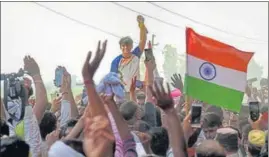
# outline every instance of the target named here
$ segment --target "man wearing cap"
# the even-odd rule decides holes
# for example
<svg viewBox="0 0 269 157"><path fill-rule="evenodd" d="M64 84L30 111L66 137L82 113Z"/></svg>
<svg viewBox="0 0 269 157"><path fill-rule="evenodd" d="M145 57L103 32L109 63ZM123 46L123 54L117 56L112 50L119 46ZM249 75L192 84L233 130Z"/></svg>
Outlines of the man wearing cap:
<svg viewBox="0 0 269 157"><path fill-rule="evenodd" d="M220 128L217 130L217 134L215 138L215 140L219 142L223 147L225 151L227 157L241 157L242 155L239 150L239 139L238 132L236 130L226 127L228 128Z"/></svg>
<svg viewBox="0 0 269 157"><path fill-rule="evenodd" d="M133 50L132 51L133 45L133 41L129 36L121 38L119 42L121 51L122 51L122 54L118 56L112 61L110 73L111 72L119 73L121 77L125 87L125 91L129 93L132 78L136 76L137 76L137 80L139 80L139 71L140 57L142 53L144 50L147 38L147 30L144 24L144 19L140 14L137 18L138 23L140 30L140 41L138 46Z"/></svg>
<svg viewBox="0 0 269 157"><path fill-rule="evenodd" d="M261 151L263 146L265 145L266 137L266 135L264 131L258 130L253 130L249 132L248 137L248 149L247 147L248 152L248 156L251 157L259 157Z"/></svg>

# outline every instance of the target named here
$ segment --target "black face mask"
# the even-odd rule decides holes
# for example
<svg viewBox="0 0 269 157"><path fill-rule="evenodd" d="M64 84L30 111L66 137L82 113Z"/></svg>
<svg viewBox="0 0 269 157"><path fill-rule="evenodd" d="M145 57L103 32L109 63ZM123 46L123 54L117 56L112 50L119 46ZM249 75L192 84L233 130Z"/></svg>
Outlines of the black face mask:
<svg viewBox="0 0 269 157"><path fill-rule="evenodd" d="M202 129L200 128L198 128L191 136L188 141L188 146L189 148L193 146L196 142L199 136Z"/></svg>

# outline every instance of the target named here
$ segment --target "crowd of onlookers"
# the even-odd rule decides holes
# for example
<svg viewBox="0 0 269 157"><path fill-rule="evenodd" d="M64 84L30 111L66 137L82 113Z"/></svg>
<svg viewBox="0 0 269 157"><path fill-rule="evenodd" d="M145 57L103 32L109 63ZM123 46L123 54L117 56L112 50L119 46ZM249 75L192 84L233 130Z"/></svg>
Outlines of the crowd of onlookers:
<svg viewBox="0 0 269 157"><path fill-rule="evenodd" d="M174 156L179 157L187 156L194 157L243 157L247 156L258 157L263 157L268 156L268 102L264 101L260 103L260 116L258 120L254 122L249 119L249 112L244 112L237 114L218 107L203 103L203 109L201 119L201 127L195 128L192 127L190 121L191 116L189 111L191 104L196 101L185 97L183 93L179 96L172 96L169 84L164 91L164 86L162 81L154 79L153 71L157 67L154 60L145 62L147 79L145 79L143 88L138 89L134 86L136 81L133 77L129 92L125 93L125 99L120 101L114 99L115 93L110 94L98 93L96 87L93 77L106 51L106 42L104 42L102 47L99 46L96 52L95 57L91 57L91 52L89 52L82 70L82 75L84 80L85 86L86 97L79 102L75 102L71 87L71 78L66 68L64 73L60 90L61 95L53 100L50 108L47 107L48 102L47 95L37 62L29 56L24 57L24 69L29 72L31 79L27 78L24 79L24 86L29 97L29 91L32 90L32 81L35 89L35 103L31 105L26 105L23 119L19 120L14 119L13 116L20 116L19 100L13 100L9 99L6 106L2 99L1 106L1 156L6 157L47 157L59 157L63 156L68 157L102 157L123 156L127 157L140 156L165 156L170 157ZM174 74L172 84L176 90L183 91L183 82L179 76ZM246 92L251 99L255 99L259 96L253 94L249 86ZM265 95L262 100L268 99ZM268 87L263 87L267 90Z"/></svg>

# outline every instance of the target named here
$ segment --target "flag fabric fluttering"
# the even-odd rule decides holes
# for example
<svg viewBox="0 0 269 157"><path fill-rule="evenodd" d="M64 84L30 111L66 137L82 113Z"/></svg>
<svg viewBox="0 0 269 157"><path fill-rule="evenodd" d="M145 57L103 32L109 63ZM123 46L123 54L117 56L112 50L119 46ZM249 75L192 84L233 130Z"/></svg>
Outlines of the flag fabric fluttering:
<svg viewBox="0 0 269 157"><path fill-rule="evenodd" d="M225 108L232 111L239 112L241 108L242 101L247 83L247 70L248 64L254 53L242 51L237 49L236 48L205 36L200 35L190 28L186 28L186 40L187 62L187 71L185 79L185 91L186 95L190 97L207 103L213 105Z"/></svg>

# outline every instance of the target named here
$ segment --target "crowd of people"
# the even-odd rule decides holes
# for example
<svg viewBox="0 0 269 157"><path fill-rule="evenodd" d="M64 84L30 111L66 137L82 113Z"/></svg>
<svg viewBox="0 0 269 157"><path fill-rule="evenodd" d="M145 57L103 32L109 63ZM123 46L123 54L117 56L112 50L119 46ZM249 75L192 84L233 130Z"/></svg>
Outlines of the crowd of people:
<svg viewBox="0 0 269 157"><path fill-rule="evenodd" d="M8 99L7 104L1 101L1 157L8 157L115 157L141 157L145 156L174 157L268 157L268 85L263 87L262 93L258 94L251 86L247 86L246 93L250 100L259 100L260 114L258 121L252 121L249 117L249 112L234 113L219 107L185 96L183 92L184 85L180 74L176 74L171 77L172 82L168 84L158 76L155 59L145 60L146 71L143 85L138 88L136 84L138 80L142 80L139 75L139 60L145 48L147 30L141 15L138 19L140 31L140 43L132 52L133 44L131 37L124 37L119 42L122 54L113 60L110 73L106 75L100 83L96 83L93 78L106 52L108 41L98 42L96 53L88 52L82 70L82 75L85 87L85 94L79 102L75 101L71 86L71 77L67 69L63 67L64 71L61 85L59 89L61 94L51 102L52 106L48 106L47 92L43 82L38 63L30 56L24 57L24 70L29 73L29 77L24 78L25 95L29 98L33 94L32 83L35 89L35 102L31 104L28 100L24 108L24 115L21 120L21 100ZM193 103L202 103L201 123L198 128L191 125L191 107ZM170 84L175 88L172 92Z"/></svg>

